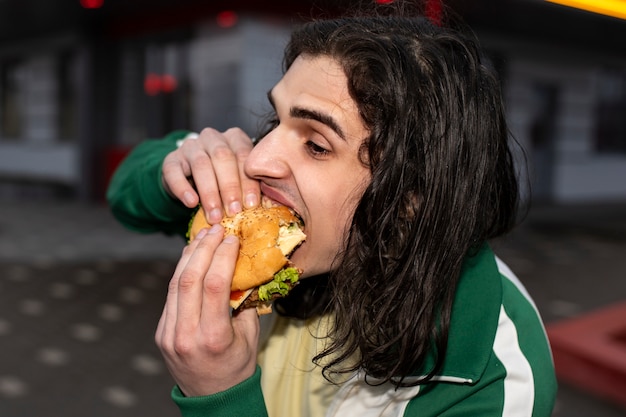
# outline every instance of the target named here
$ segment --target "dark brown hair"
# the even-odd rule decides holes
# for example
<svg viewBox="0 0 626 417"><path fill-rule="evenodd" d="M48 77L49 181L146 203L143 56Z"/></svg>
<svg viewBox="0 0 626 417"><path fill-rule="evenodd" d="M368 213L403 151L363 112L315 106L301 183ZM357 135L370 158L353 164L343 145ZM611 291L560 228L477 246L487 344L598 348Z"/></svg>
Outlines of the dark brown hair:
<svg viewBox="0 0 626 417"><path fill-rule="evenodd" d="M461 32L436 25L421 17L389 15L344 18L308 22L294 32L285 52L285 71L299 55L331 57L342 65L348 80L348 88L371 135L363 143L362 160L371 170L372 180L360 200L351 223L344 253L340 254L330 276L313 279L276 306L284 313L305 311L304 315L319 313L323 293L331 297L328 305L335 317L327 349L315 358L318 362L325 358L325 375L362 369L370 376L404 386L406 376L418 374L422 379L411 384L429 380L442 365L446 349L451 310L464 259L485 242L510 230L515 221L518 202L518 187L509 146L509 139L498 78L486 63L474 38ZM435 352L436 363L432 369L423 369L427 354Z"/></svg>

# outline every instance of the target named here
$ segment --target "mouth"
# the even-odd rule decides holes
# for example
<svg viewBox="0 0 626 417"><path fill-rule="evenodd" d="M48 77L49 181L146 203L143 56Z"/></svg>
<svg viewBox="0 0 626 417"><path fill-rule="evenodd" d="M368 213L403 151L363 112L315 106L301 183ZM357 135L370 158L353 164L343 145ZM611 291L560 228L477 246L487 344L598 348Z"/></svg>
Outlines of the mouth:
<svg viewBox="0 0 626 417"><path fill-rule="evenodd" d="M265 207L270 207L278 205L288 207L293 209L293 203L289 201L290 200L277 189L263 183L262 182L260 186L261 190L261 204Z"/></svg>
<svg viewBox="0 0 626 417"><path fill-rule="evenodd" d="M278 206L283 206L288 207L293 214L297 217L302 225L304 224L302 217L298 211L278 192L271 188L261 183L261 203L262 207L267 208Z"/></svg>
<svg viewBox="0 0 626 417"><path fill-rule="evenodd" d="M281 204L274 200L263 194L261 196L261 206L264 208L268 208L280 206L284 206L284 204Z"/></svg>

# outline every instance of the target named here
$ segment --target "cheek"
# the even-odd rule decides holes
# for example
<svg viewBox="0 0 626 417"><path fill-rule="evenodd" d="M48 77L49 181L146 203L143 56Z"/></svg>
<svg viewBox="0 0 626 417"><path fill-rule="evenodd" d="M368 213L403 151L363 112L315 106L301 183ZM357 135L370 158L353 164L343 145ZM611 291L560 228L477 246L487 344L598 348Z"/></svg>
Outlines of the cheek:
<svg viewBox="0 0 626 417"><path fill-rule="evenodd" d="M315 181L310 180L301 182L299 189L308 213L309 228L306 250L302 252L303 259L309 267L308 272L315 274L328 272L339 252L343 250L345 244L346 232L351 222L355 208L362 194L369 177L368 171L364 169L355 169L351 171L354 175L350 177L346 177L345 173L351 170L345 169L341 171L341 181L337 181L338 175L331 178L324 176L323 181L318 174Z"/></svg>
<svg viewBox="0 0 626 417"><path fill-rule="evenodd" d="M297 250L292 257L295 264L303 268L306 276L315 275L328 272L331 268L332 264L344 243L346 222L351 214L342 209L343 204L332 198L326 198L332 193L324 194L317 192L317 198L306 204L309 213L308 224L306 229L307 239L301 250Z"/></svg>
<svg viewBox="0 0 626 417"><path fill-rule="evenodd" d="M337 207L332 206L325 206L312 218L311 225L311 231L309 235L309 252L308 257L315 266L316 272L326 272L330 270L331 265L342 246L345 227L345 214L336 211Z"/></svg>
<svg viewBox="0 0 626 417"><path fill-rule="evenodd" d="M352 190L342 190L335 194L336 198L325 201L323 206L317 212L318 215L314 217L312 237L311 241L312 247L319 256L319 260L323 260L326 270L330 269L331 264L335 259L338 253L344 249L346 234L351 222L355 208L361 193L355 196ZM347 194L350 198L346 199Z"/></svg>

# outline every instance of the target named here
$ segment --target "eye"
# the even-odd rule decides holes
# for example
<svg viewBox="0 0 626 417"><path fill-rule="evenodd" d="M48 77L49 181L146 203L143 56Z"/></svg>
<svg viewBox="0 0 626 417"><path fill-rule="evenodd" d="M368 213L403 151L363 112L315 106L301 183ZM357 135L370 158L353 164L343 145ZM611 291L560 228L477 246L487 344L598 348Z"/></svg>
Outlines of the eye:
<svg viewBox="0 0 626 417"><path fill-rule="evenodd" d="M314 142L309 140L305 144L308 149L308 151L312 156L317 157L322 157L326 156L330 154L330 151L320 146Z"/></svg>

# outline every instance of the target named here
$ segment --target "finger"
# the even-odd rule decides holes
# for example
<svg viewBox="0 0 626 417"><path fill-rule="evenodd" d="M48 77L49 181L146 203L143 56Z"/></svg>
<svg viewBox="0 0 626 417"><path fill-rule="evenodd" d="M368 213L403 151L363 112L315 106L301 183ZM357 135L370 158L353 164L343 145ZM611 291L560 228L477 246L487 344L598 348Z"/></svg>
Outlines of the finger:
<svg viewBox="0 0 626 417"><path fill-rule="evenodd" d="M199 201L203 208L210 224L215 224L220 222L223 216L222 201L220 195L220 191L216 176L215 167L206 149L205 144L198 140L193 141L193 145L180 149L185 153L185 157L191 168L191 175L194 181Z"/></svg>
<svg viewBox="0 0 626 417"><path fill-rule="evenodd" d="M204 233L198 235L193 241L198 243L194 249L192 246L192 252L186 265L179 275L177 289L176 322L176 329L177 337L184 338L197 330L202 309L203 297L203 285L204 279L212 263L215 251L222 240L224 232L223 227L218 224L213 226Z"/></svg>
<svg viewBox="0 0 626 417"><path fill-rule="evenodd" d="M220 221L222 213L222 205L214 167L207 149L207 138L205 134L194 140L184 141L178 150L183 161L188 165L189 169L186 173L192 180L193 185L197 194L198 200L203 206L208 215L214 209L220 210L218 217L208 216L212 224ZM203 193L207 197L203 199L200 197Z"/></svg>
<svg viewBox="0 0 626 417"><path fill-rule="evenodd" d="M228 140L231 148L236 157L238 168L241 191L241 195L243 199L243 206L246 208L252 208L258 206L260 202L260 185L259 181L251 178L246 175L244 169L245 162L253 148L253 143L251 138L243 131L237 128L233 128L226 131L224 135Z"/></svg>
<svg viewBox="0 0 626 417"><path fill-rule="evenodd" d="M239 252L239 241L236 236L228 235L223 240L214 253L213 261L205 277L203 285L203 299L201 317L202 330L204 334L212 340L227 344L232 340L232 329L230 311L230 297L232 281L234 273L236 260Z"/></svg>
<svg viewBox="0 0 626 417"><path fill-rule="evenodd" d="M245 337L248 342L248 346L258 346L258 342L260 333L260 320L255 308L249 308L239 311L233 315L233 326Z"/></svg>
<svg viewBox="0 0 626 417"><path fill-rule="evenodd" d="M210 158L216 179L216 184L219 191L219 201L221 207L223 205L226 215L233 215L241 211L243 207L242 202L241 182L239 176L239 168L237 158L226 135L210 128L206 128L201 133L200 137ZM202 202L214 197L209 188L199 186L198 191Z"/></svg>
<svg viewBox="0 0 626 417"><path fill-rule="evenodd" d="M189 259L199 241L196 239L184 248L180 259L178 262L169 284L165 303L155 334L155 341L161 350L172 344L174 338L177 315L178 297L178 284L180 275L186 266ZM197 235L201 238L206 232L206 230L201 230Z"/></svg>
<svg viewBox="0 0 626 417"><path fill-rule="evenodd" d="M161 178L163 186L168 193L182 202L188 207L192 208L197 206L199 202L199 198L189 179L191 175L191 167L185 161L180 150L176 150L167 155L162 164L162 176Z"/></svg>

